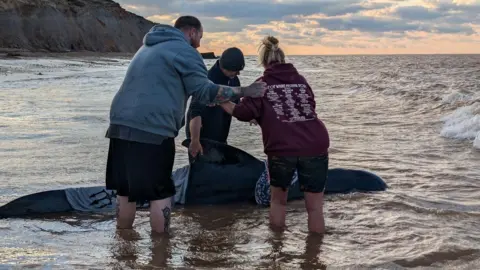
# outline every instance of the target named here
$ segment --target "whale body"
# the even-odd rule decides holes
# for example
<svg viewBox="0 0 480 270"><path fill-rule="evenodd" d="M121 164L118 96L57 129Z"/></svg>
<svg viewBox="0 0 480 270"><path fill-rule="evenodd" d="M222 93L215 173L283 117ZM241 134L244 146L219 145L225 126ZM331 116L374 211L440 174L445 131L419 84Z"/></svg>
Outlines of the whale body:
<svg viewBox="0 0 480 270"><path fill-rule="evenodd" d="M229 145L209 140L202 140L204 154L194 159L190 159L190 164L175 170L171 175L177 191L172 200L172 204L188 206L195 205L222 205L236 203L253 203L258 205L269 206L269 185L266 176L266 163L239 149ZM20 197L0 207L0 218L19 217L31 217L39 215L55 213L81 212L104 213L114 212L116 207L116 191L108 190L103 186L91 186L89 187L76 187L38 192ZM340 168L333 168L328 170L328 177L325 189L325 194L343 194L355 192L372 192L383 191L387 189L387 185L383 179L374 173L364 170ZM303 194L295 177L288 192L288 201L303 199ZM137 209L144 209L149 207L148 202L137 202ZM182 142L183 146L188 147L189 143L188 139Z"/></svg>

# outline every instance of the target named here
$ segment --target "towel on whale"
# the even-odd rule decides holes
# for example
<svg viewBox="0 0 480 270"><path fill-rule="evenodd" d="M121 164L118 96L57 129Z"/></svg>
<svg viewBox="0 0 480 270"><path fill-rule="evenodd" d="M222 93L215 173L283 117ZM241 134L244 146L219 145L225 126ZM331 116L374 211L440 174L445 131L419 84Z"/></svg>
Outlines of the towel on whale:
<svg viewBox="0 0 480 270"><path fill-rule="evenodd" d="M92 211L99 212L105 211L107 212L115 209L116 199L115 201L116 192L112 190L108 190L101 186L95 186L91 187L77 187L65 189L66 198L73 209L77 211L88 212ZM172 173L172 178L175 184L176 189L176 193L172 200L174 204L185 205L186 193L188 186L188 179L190 171L190 166L186 164L186 166L179 168ZM265 169L258 178L253 191L252 189L252 196L257 204L260 205L268 206L270 201L270 189L266 161L264 161L265 165ZM148 202L140 202L136 205L140 208L148 208ZM292 180L293 189L298 179L296 172ZM231 192L235 192L233 189Z"/></svg>

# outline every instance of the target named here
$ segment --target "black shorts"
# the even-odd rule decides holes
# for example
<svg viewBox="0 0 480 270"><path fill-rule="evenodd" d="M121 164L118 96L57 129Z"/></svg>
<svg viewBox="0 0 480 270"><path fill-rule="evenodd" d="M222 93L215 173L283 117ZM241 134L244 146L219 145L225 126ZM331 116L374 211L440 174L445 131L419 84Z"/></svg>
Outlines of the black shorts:
<svg viewBox="0 0 480 270"><path fill-rule="evenodd" d="M175 185L171 177L173 168L175 153L175 143L173 138L166 138L160 145L156 144L150 144L111 138L109 148L106 172L106 189L116 190L119 196L128 196L129 202L142 202L166 199L175 195Z"/></svg>
<svg viewBox="0 0 480 270"><path fill-rule="evenodd" d="M268 161L268 167L270 179L270 185L272 186L281 188L285 190L290 186L296 169L298 173L298 179L300 186L300 190L304 192L320 193L324 191L327 179L328 171L328 153L327 155L311 157L289 157L269 156Z"/></svg>

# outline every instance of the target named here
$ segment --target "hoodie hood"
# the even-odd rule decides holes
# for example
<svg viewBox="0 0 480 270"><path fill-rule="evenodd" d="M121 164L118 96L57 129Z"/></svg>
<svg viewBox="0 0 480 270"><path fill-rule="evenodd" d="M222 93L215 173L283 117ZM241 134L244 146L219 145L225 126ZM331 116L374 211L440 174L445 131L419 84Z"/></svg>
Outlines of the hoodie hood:
<svg viewBox="0 0 480 270"><path fill-rule="evenodd" d="M183 33L178 29L169 25L159 24L152 27L147 34L143 37L143 44L147 46L152 46L164 42L175 40L184 41L188 43L188 41L185 37Z"/></svg>
<svg viewBox="0 0 480 270"><path fill-rule="evenodd" d="M290 63L273 63L265 69L264 73L264 77L269 77L279 82L286 83L297 80L299 74L296 68Z"/></svg>

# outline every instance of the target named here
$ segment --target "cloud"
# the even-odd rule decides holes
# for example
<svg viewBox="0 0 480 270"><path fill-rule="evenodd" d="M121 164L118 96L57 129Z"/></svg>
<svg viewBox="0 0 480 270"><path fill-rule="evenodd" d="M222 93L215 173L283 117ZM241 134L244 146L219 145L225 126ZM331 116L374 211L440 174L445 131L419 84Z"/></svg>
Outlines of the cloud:
<svg viewBox="0 0 480 270"><path fill-rule="evenodd" d="M433 24L418 22L413 22L397 19L386 19L371 17L357 16L359 17L341 18L333 18L317 19L320 27L333 31L346 31L357 30L363 32L372 32L376 33L393 32L421 31L439 33L458 33L473 34L474 30L470 27L461 25L444 25L438 26Z"/></svg>
<svg viewBox="0 0 480 270"><path fill-rule="evenodd" d="M438 18L444 15L440 12L426 8L422 6L407 6L405 7L400 7L396 10L396 14L400 16L400 17L404 19L415 20L429 20Z"/></svg>
<svg viewBox="0 0 480 270"><path fill-rule="evenodd" d="M211 17L214 16L224 16L230 18L259 18L263 17L268 20L277 19L290 14L312 14L320 12L332 16L358 12L360 10L372 8L367 5L361 5L362 1L356 0L344 0L340 1L332 0L310 1L291 1L285 0L281 1L267 0L238 0L234 1L216 0L209 1L199 0L178 0L174 1L168 0L120 0L120 4L133 4L137 6L148 6L159 7L158 10L164 13L186 13Z"/></svg>
<svg viewBox="0 0 480 270"><path fill-rule="evenodd" d="M173 24L177 17L188 14L196 16L201 20L205 30L201 50L213 50L218 54L224 49L233 45L241 47L250 53L255 53L260 40L267 35L274 35L280 38L281 44L290 50L305 53L324 51L330 53L360 51L371 52L376 50L380 52L411 51L434 52L438 50L480 52L480 0L321 0L317 1L273 0L230 0L119 0L120 4L126 9L160 23Z"/></svg>
<svg viewBox="0 0 480 270"><path fill-rule="evenodd" d="M368 17L358 16L360 17L344 18L331 18L319 19L317 20L321 28L325 28L332 31L345 31L356 30L364 32L398 32L408 31L419 30L419 25L413 24L400 20L393 20L377 19L373 17Z"/></svg>
<svg viewBox="0 0 480 270"><path fill-rule="evenodd" d="M360 11L379 8L391 5L390 3L371 3L358 0L344 0L300 1L284 0L280 1L266 0L240 0L234 1L218 0L214 1L192 0L178 0L174 1L166 0L121 0L120 3L126 5L136 5L136 11L142 11L142 15L147 17L174 14L188 14L196 16L205 21L205 27L210 31L220 32L231 27L232 32L237 32L239 28L254 24L262 24L276 20L280 20L291 15L301 14L306 16L320 13L329 16L337 16L356 13ZM227 18L232 21L229 25L218 27L207 19L217 17L222 17Z"/></svg>
<svg viewBox="0 0 480 270"><path fill-rule="evenodd" d="M239 32L246 27L246 24L237 19L232 19L221 16L215 17L199 17L205 30L209 32ZM145 18L154 22L173 25L175 21L181 14L174 14L172 15L154 15Z"/></svg>

